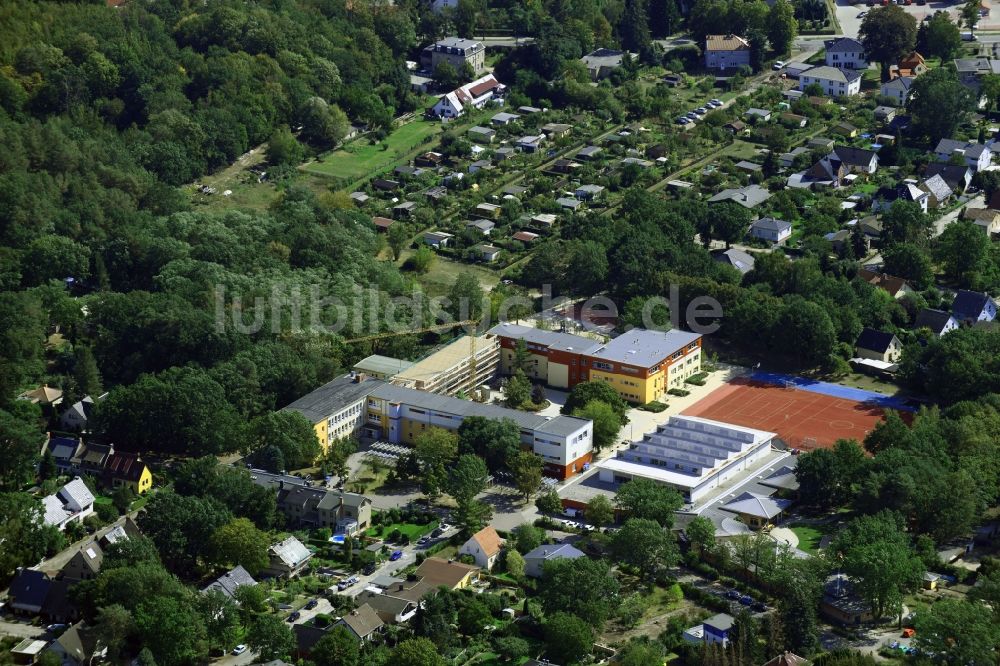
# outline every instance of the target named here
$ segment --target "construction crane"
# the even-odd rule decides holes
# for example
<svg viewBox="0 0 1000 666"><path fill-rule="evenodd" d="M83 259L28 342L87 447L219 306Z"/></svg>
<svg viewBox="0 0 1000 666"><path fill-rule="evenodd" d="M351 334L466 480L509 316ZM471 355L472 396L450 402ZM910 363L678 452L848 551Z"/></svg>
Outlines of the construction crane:
<svg viewBox="0 0 1000 666"><path fill-rule="evenodd" d="M473 330L479 325L481 318L444 323L422 328L398 332L388 332L344 340L345 343L369 342L406 335L440 331L460 326L470 326ZM475 391L477 374L478 370L476 356L476 338L475 334L469 334L468 379L468 386L470 393Z"/></svg>

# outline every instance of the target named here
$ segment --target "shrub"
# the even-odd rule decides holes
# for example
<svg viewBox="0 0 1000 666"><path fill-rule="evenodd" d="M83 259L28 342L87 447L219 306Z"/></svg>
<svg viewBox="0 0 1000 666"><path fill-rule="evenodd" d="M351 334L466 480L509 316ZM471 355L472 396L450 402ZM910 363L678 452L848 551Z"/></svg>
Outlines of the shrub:
<svg viewBox="0 0 1000 666"><path fill-rule="evenodd" d="M645 404L639 406L638 409L650 412L657 413L663 412L668 406L668 404L657 401L652 401Z"/></svg>
<svg viewBox="0 0 1000 666"><path fill-rule="evenodd" d="M668 394L681 397L687 396L691 393L684 389L676 388L672 388L668 390Z"/></svg>

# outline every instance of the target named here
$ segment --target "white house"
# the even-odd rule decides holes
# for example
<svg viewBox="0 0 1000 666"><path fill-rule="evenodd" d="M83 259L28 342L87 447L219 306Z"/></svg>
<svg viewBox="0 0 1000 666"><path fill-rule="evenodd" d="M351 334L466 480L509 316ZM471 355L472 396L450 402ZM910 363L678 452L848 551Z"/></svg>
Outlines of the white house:
<svg viewBox="0 0 1000 666"><path fill-rule="evenodd" d="M920 329L924 328L928 329L937 336L940 337L953 330L957 329L960 325L957 319L950 312L934 309L924 308L918 315L914 323L914 329Z"/></svg>
<svg viewBox="0 0 1000 666"><path fill-rule="evenodd" d="M864 52L864 46L858 41L848 37L842 37L825 41L825 62L826 66L840 69L861 70L867 69L869 64Z"/></svg>
<svg viewBox="0 0 1000 666"><path fill-rule="evenodd" d="M790 237L792 232L792 223L770 217L766 217L757 220L752 223L750 229L750 233L753 238L760 239L779 244L782 243Z"/></svg>
<svg viewBox="0 0 1000 666"><path fill-rule="evenodd" d="M988 146L974 142L967 142L950 139L941 139L934 150L937 160L943 162L949 162L953 156L961 156L969 167L975 171L983 170L991 164L992 152Z"/></svg>
<svg viewBox="0 0 1000 666"><path fill-rule="evenodd" d="M492 526L488 526L473 535L461 546L458 552L461 555L469 555L475 560L475 564L481 568L491 570L501 551L504 541Z"/></svg>
<svg viewBox="0 0 1000 666"><path fill-rule="evenodd" d="M505 87L491 74L487 74L442 96L429 112L439 118L445 119L456 118L464 114L466 107L481 108L491 101L502 101L502 97Z"/></svg>
<svg viewBox="0 0 1000 666"><path fill-rule="evenodd" d="M915 77L902 76L894 79L881 85L880 92L881 96L892 100L895 106L901 107L905 106L911 94L911 90Z"/></svg>
<svg viewBox="0 0 1000 666"><path fill-rule="evenodd" d="M42 501L45 524L57 527L61 532L71 522L81 522L94 513L94 496L80 478L76 478L66 484L55 494L44 497Z"/></svg>
<svg viewBox="0 0 1000 666"><path fill-rule="evenodd" d="M819 85L827 96L832 97L854 96L860 93L862 75L861 71L850 69L840 69L829 66L818 66L801 73L799 80L799 90L805 91L807 87L815 83Z"/></svg>
<svg viewBox="0 0 1000 666"><path fill-rule="evenodd" d="M743 65L750 66L750 45L744 38L729 33L728 35L706 35L705 62L707 68L724 70L729 69L736 69Z"/></svg>

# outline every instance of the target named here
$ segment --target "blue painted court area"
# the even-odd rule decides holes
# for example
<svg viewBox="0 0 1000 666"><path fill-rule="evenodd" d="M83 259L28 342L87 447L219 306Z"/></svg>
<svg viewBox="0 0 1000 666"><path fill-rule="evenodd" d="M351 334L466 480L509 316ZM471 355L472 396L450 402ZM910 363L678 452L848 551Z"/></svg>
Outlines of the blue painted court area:
<svg viewBox="0 0 1000 666"><path fill-rule="evenodd" d="M879 393L801 377L757 370L751 373L749 378L754 381L777 385L789 385L797 389L852 401L874 404L883 408L906 411L916 411L914 407L902 398L884 395Z"/></svg>

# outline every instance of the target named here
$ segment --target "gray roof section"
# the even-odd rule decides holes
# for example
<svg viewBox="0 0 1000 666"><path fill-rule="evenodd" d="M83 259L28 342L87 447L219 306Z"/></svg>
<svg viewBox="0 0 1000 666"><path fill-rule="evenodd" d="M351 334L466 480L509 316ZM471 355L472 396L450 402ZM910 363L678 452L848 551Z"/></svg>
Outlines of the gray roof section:
<svg viewBox="0 0 1000 666"><path fill-rule="evenodd" d="M376 354L367 357L358 362L353 366L356 371L367 372L390 375L401 372L414 364L412 362L396 358Z"/></svg>
<svg viewBox="0 0 1000 666"><path fill-rule="evenodd" d="M915 321L914 328L927 328L940 335L944 331L945 327L953 317L950 312L934 309L924 308L918 315Z"/></svg>
<svg viewBox="0 0 1000 666"><path fill-rule="evenodd" d="M632 329L619 336L600 348L589 353L591 357L640 367L649 368L701 338L700 334L674 329L665 332L643 329Z"/></svg>
<svg viewBox="0 0 1000 666"><path fill-rule="evenodd" d="M537 547L524 555L525 561L536 560L541 560L546 561L558 559L577 558L585 556L583 552L569 544L555 544L553 545L542 545Z"/></svg>
<svg viewBox="0 0 1000 666"><path fill-rule="evenodd" d="M713 196L709 199L709 203L715 203L728 201L732 201L741 205L747 208L753 208L769 199L771 196L768 190L758 185L754 184L741 188L724 189Z"/></svg>
<svg viewBox="0 0 1000 666"><path fill-rule="evenodd" d="M846 69L840 69L835 67L825 66L817 66L802 73L805 76L846 83L855 81L863 76L863 72L861 71Z"/></svg>
<svg viewBox="0 0 1000 666"><path fill-rule="evenodd" d="M573 351L579 353L585 353L601 346L600 342L592 339L572 334L552 331L510 323L500 323L489 330L487 334L522 339L526 342L545 346L552 349L563 351Z"/></svg>
<svg viewBox="0 0 1000 666"><path fill-rule="evenodd" d="M385 384L372 393L372 397L394 402L404 403L416 407L466 417L477 416L490 419L511 419L521 428L534 430L555 435L568 435L587 425L589 420L560 415L553 417L549 417L490 404L484 404L393 385Z"/></svg>
<svg viewBox="0 0 1000 666"><path fill-rule="evenodd" d="M316 423L330 416L342 408L363 398L372 391L386 382L368 377L358 382L348 374L337 378L318 388L288 405L282 411L297 411L312 423Z"/></svg>
<svg viewBox="0 0 1000 666"><path fill-rule="evenodd" d="M310 551L296 538L292 536L271 546L269 551L290 568L294 568L298 566L303 562L311 557Z"/></svg>
<svg viewBox="0 0 1000 666"><path fill-rule="evenodd" d="M721 613L704 620L703 624L723 632L730 630L734 623L734 618L727 614Z"/></svg>
<svg viewBox="0 0 1000 666"><path fill-rule="evenodd" d="M256 581L252 577L240 564L230 571L224 574L203 589L201 593L206 593L211 590L218 590L230 598L234 598L236 590L240 587L246 585L256 585Z"/></svg>
<svg viewBox="0 0 1000 666"><path fill-rule="evenodd" d="M779 499L755 494L751 492L745 492L729 503L725 504L720 508L731 512L749 515L765 519L770 519L778 515L792 504L792 500Z"/></svg>
<svg viewBox="0 0 1000 666"><path fill-rule="evenodd" d="M765 217L754 221L751 226L758 229L779 232L791 229L793 225L789 222L771 217Z"/></svg>
<svg viewBox="0 0 1000 666"><path fill-rule="evenodd" d="M935 149L935 153L944 153L951 154L958 150L963 150L966 156L973 159L978 159L981 154L988 148L982 144L975 142L969 142L959 141L952 139L944 138L940 140Z"/></svg>
<svg viewBox="0 0 1000 666"><path fill-rule="evenodd" d="M755 262L753 255L741 250L735 248L731 248L715 256L716 260L736 268L740 273L745 274L754 268Z"/></svg>
<svg viewBox="0 0 1000 666"><path fill-rule="evenodd" d="M824 45L826 52L831 53L864 52L864 47L860 42L854 39L847 37L842 37L831 40L825 40Z"/></svg>
<svg viewBox="0 0 1000 666"><path fill-rule="evenodd" d="M907 92L911 87L916 77L897 77L897 78L883 84L881 86L883 93L892 93Z"/></svg>

